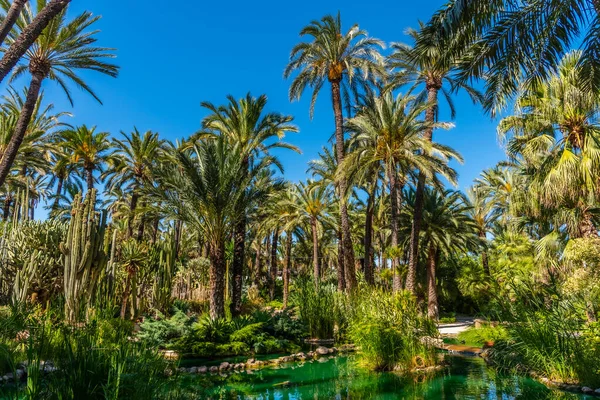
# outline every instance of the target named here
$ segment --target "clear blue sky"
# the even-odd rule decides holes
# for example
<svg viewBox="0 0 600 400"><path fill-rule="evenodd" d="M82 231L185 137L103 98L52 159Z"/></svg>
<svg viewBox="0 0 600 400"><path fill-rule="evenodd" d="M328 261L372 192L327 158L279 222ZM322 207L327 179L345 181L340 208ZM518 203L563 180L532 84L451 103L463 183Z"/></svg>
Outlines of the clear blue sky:
<svg viewBox="0 0 600 400"><path fill-rule="evenodd" d="M97 25L100 30L99 45L117 48L117 62L121 69L119 77L114 79L91 73L83 74L105 104L101 106L89 96L75 88L75 107L71 108L65 97L53 83L45 82L46 99L56 104L58 110L67 110L75 114L70 123L96 125L99 129L116 134L122 130L129 131L135 125L142 131L149 130L158 131L163 138L173 140L187 136L198 129L205 112L199 104L204 100L223 104L228 93L240 98L249 91L255 95L266 93L269 109L293 115L301 133L289 135L286 140L302 148L302 156L288 152L281 155L288 180L304 179L307 164L326 143L333 130L333 120L329 90L325 87L317 103L313 121L309 119L308 107L309 95L300 102L290 103L287 95L289 83L282 76L292 46L298 42L300 29L312 20L340 10L345 30L356 22L371 35L388 42L409 40L404 34L406 27L416 27L419 20L426 21L445 0L395 1L366 2L362 1L331 2L308 0L298 3L275 1L248 2L236 1L198 1L176 2L152 0L94 1L72 0L70 16L87 9L104 17ZM497 141L495 130L497 122L486 116L463 95L456 98L457 114L455 129L436 133L436 139L457 149L465 159L464 165L456 167L460 175L460 188L465 190L482 169L492 166L505 156ZM449 114L442 108L441 120L449 120Z"/></svg>

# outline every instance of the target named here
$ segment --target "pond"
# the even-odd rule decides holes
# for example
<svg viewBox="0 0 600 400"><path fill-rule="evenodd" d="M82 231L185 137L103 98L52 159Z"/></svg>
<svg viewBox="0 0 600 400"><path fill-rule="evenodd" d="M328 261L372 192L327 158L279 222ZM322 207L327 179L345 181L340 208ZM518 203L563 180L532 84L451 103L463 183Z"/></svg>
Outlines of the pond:
<svg viewBox="0 0 600 400"><path fill-rule="evenodd" d="M393 373L373 373L359 367L354 356L346 357L339 357L318 361L285 365L253 371L236 373L228 376L187 376L180 380L178 387L171 389L182 397L195 396L199 398L228 399L266 399L280 400L321 399L488 399L525 399L529 400L548 399L580 399L593 398L549 389L532 379L516 376L497 373L494 369L487 367L481 358L446 355L447 368L432 375L401 376Z"/></svg>

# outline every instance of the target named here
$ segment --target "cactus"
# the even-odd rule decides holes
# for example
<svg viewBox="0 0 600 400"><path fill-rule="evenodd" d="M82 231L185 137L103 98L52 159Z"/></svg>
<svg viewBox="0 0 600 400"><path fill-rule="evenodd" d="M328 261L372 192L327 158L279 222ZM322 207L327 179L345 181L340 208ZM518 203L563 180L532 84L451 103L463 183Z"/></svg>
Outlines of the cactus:
<svg viewBox="0 0 600 400"><path fill-rule="evenodd" d="M64 283L65 305L65 316L68 322L75 322L80 313L82 302L89 306L94 294L99 278L107 263L107 257L104 251L104 237L106 221L106 211L95 212L96 190L92 189L87 194L85 200L81 201L81 194L77 195L73 202L70 223L66 241L61 244L60 248L64 256Z"/></svg>
<svg viewBox="0 0 600 400"><path fill-rule="evenodd" d="M159 253L158 258L157 273L156 280L153 287L152 298L152 303L154 307L164 312L169 308L172 295L172 284L175 273L176 251L174 235L168 235L164 242L157 246Z"/></svg>

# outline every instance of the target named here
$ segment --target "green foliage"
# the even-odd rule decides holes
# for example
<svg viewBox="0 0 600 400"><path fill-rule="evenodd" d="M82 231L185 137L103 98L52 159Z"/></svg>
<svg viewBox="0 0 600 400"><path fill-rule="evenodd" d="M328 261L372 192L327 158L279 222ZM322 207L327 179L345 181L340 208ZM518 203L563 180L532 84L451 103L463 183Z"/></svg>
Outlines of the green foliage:
<svg viewBox="0 0 600 400"><path fill-rule="evenodd" d="M392 294L376 289L365 289L353 299L349 331L349 337L360 349L361 360L370 368L374 370L409 370L414 367L420 367L430 365L435 362L434 349L422 343L419 338L426 336L435 336L436 328L434 323L420 314L415 300L409 292L401 292L397 294Z"/></svg>
<svg viewBox="0 0 600 400"><path fill-rule="evenodd" d="M167 348L171 346L173 340L185 335L189 331L194 320L178 309L175 314L170 318L165 318L161 315L156 319L149 318L140 324L140 331L136 336L149 346Z"/></svg>
<svg viewBox="0 0 600 400"><path fill-rule="evenodd" d="M494 326L488 324L483 326L480 328L476 328L472 327L465 331L459 333L458 339L461 343L463 342L468 345L479 347L483 346L489 342L494 342L507 339L507 333L505 328L502 325Z"/></svg>

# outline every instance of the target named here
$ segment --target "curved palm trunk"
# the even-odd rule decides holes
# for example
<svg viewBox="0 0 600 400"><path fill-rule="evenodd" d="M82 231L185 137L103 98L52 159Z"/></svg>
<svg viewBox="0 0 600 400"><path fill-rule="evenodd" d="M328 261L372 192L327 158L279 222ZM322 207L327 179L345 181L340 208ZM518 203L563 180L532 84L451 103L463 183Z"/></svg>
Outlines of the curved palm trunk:
<svg viewBox="0 0 600 400"><path fill-rule="evenodd" d="M365 223L364 244L364 273L366 282L370 285L374 285L373 262L374 259L372 242L373 236L373 228L372 230L374 212L375 196L375 191L377 184L377 180L371 185L371 189L368 194Z"/></svg>
<svg viewBox="0 0 600 400"><path fill-rule="evenodd" d="M283 272L283 308L287 308L289 293L289 281L291 266L292 237L291 231L288 231L286 235L286 251L285 249L286 257Z"/></svg>
<svg viewBox="0 0 600 400"><path fill-rule="evenodd" d="M70 2L70 0L51 0L43 9L39 11L31 23L25 27L14 42L8 49L0 61L0 83L4 79L40 35L54 17L61 13ZM1 180L0 185L4 182Z"/></svg>
<svg viewBox="0 0 600 400"><path fill-rule="evenodd" d="M245 215L240 218L234 229L234 250L232 264L233 285L232 292L232 296L231 311L233 316L238 316L241 312L242 302L243 272L243 267L245 260L245 244L246 222L246 218Z"/></svg>
<svg viewBox="0 0 600 400"><path fill-rule="evenodd" d="M272 301L275 297L275 293L277 273L278 266L277 263L277 252L279 233L279 227L276 227L273 233L272 239L271 254L270 262L269 279L269 292L270 298Z"/></svg>
<svg viewBox="0 0 600 400"><path fill-rule="evenodd" d="M210 292L210 303L209 307L210 317L213 319L225 317L224 299L225 285L225 272L226 268L225 249L224 239L219 241L211 243L210 254L210 258L211 262L209 270Z"/></svg>
<svg viewBox="0 0 600 400"><path fill-rule="evenodd" d="M319 258L318 235L317 228L317 221L315 217L311 217L310 225L312 234L313 244L313 269L315 285L318 288L321 273L320 269Z"/></svg>
<svg viewBox="0 0 600 400"><path fill-rule="evenodd" d="M0 162L0 186L3 185L9 173L18 152L19 148L22 143L29 124L31 120L39 94L44 76L36 73L37 74L33 74L27 94L25 103L24 103L12 136Z"/></svg>
<svg viewBox="0 0 600 400"><path fill-rule="evenodd" d="M340 200L340 222L342 233L342 238L344 258L344 268L346 285L349 290L353 290L357 285L355 270L355 260L351 237L350 225L346 202L347 182L346 178L343 177L339 179L338 185ZM340 80L331 80L332 100L335 119L335 131L337 160L338 166L342 164L345 155L344 142L342 105L340 84Z"/></svg>
<svg viewBox="0 0 600 400"><path fill-rule="evenodd" d="M428 292L428 317L431 319L438 320L439 316L437 293L436 276L437 251L433 243L429 245L427 268Z"/></svg>
<svg viewBox="0 0 600 400"><path fill-rule="evenodd" d="M12 29L22 10L24 6L28 0L14 0L11 5L5 17L0 26L0 44L4 43L6 38Z"/></svg>
<svg viewBox="0 0 600 400"><path fill-rule="evenodd" d="M395 166L388 166L388 177L390 189L391 213L391 244L395 251L397 251L399 242L398 221L398 186ZM393 282L393 291L396 292L402 289L401 277L398 270L399 263L397 257L393 255L392 260Z"/></svg>
<svg viewBox="0 0 600 400"><path fill-rule="evenodd" d="M419 247L419 238L422 222L425 182L425 177L422 171L419 175L416 189L414 210L409 249L409 255L408 270L406 282L406 289L410 291L414 294L416 293L416 273L418 261ZM434 123L437 109L437 99L439 87L427 85L428 94L427 99L429 106L426 111L425 120L429 123ZM424 138L430 142L432 142L433 128L429 128L425 133Z"/></svg>

